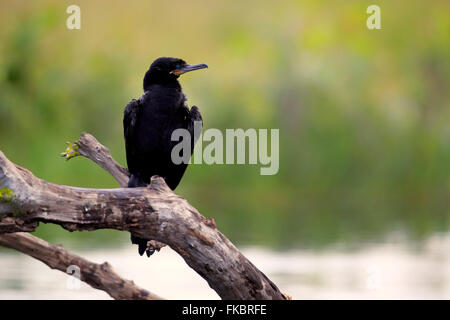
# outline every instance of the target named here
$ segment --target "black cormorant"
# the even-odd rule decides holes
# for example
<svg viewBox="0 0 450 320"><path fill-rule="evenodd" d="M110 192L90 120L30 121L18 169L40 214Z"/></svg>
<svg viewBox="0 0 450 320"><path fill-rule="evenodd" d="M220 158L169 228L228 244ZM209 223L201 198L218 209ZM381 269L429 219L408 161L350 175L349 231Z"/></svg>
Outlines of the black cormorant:
<svg viewBox="0 0 450 320"><path fill-rule="evenodd" d="M187 167L187 163L175 164L172 160L171 155L173 147L180 142L171 140L172 131L181 128L185 129L191 134L191 148L189 156L192 154L195 142L194 131L194 125L195 121L202 123L201 115L196 105L189 109L186 103L186 98L178 81L179 76L187 72L207 68L206 64L189 65L183 59L164 57L160 57L153 62L144 77L143 84L144 94L137 100L133 99L125 108L123 121L127 163L130 176L128 187L140 187L148 185L152 176L157 175L163 177L169 187L173 190L177 187ZM131 236L132 243L137 244L140 256L146 251L148 257L154 252L147 248L147 240Z"/></svg>

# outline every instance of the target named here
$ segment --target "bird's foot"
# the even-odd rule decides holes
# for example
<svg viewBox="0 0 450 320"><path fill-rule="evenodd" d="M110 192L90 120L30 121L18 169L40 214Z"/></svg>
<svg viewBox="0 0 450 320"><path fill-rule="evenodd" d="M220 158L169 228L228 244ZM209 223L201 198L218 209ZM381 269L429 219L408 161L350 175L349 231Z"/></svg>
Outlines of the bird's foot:
<svg viewBox="0 0 450 320"><path fill-rule="evenodd" d="M79 147L80 146L76 143L66 142L67 146L65 152L61 153L61 156L65 158L66 160L70 160L70 159L80 155L80 152L78 151Z"/></svg>
<svg viewBox="0 0 450 320"><path fill-rule="evenodd" d="M147 256L148 257L149 257L156 251L160 251L161 247L165 245L158 242L157 241L144 239L131 235L131 240L132 244L137 244L138 246L138 254L142 256L145 252Z"/></svg>
<svg viewBox="0 0 450 320"><path fill-rule="evenodd" d="M148 258L149 257L155 252L155 250L151 250L147 248L145 251L145 252Z"/></svg>

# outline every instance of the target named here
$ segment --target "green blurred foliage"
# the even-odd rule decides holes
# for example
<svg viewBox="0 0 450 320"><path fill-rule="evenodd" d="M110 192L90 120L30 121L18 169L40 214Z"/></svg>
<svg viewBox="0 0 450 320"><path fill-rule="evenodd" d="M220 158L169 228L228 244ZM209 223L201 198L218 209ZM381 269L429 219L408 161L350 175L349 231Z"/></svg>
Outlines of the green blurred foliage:
<svg viewBox="0 0 450 320"><path fill-rule="evenodd" d="M177 192L185 197L206 216L214 217L219 228L234 241L245 244L292 247L319 247L339 242L352 244L377 240L392 232L400 232L416 240L435 232L449 231L450 162L450 127L449 88L450 26L448 1L279 1L139 1L117 2L80 0L82 30L68 30L65 25L67 1L7 1L0 3L0 149L13 161L29 169L36 175L51 182L76 186L111 188L118 186L108 174L86 159L79 158L66 162L57 156L64 150L64 141L74 141L83 130L94 135L109 148L116 159L125 166L125 157L122 130L122 110L129 100L142 94L142 78L150 63L159 56L177 56L193 63L209 63L208 71L184 75L181 81L190 103L201 107L206 128L280 128L280 172L274 176L260 176L258 165L190 165ZM111 243L125 240L126 234L110 231L83 232L72 235L56 226L41 225L36 234L47 239L81 239ZM381 8L382 30L369 31L366 27L366 6L377 3Z"/></svg>

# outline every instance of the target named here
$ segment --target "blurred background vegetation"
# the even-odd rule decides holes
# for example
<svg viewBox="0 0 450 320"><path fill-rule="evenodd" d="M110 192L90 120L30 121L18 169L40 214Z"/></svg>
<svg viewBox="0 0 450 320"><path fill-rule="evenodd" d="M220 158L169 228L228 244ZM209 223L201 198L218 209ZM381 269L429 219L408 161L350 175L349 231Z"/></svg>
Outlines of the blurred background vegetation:
<svg viewBox="0 0 450 320"><path fill-rule="evenodd" d="M412 240L449 230L450 160L450 120L449 89L450 25L448 1L271 1L134 1L120 2L79 0L75 1L46 0L28 1L7 0L0 3L0 149L14 162L29 169L39 177L55 183L85 187L113 188L118 186L107 173L86 159L79 158L66 162L58 156L65 148L64 141L75 141L83 131L91 133L110 149L116 160L126 166L122 127L122 110L130 100L141 95L143 75L152 61L159 56L180 57L191 63L208 63L208 71L183 76L181 82L191 105L198 105L203 114L205 128L280 128L280 171L274 176L259 176L259 165L190 165L177 191L207 217L214 217L220 230L237 244L279 247L323 247L337 243L352 245L377 241L394 232ZM72 234L56 226L41 225L35 234L48 240L61 242L84 239L80 244L128 244L128 234L111 231L80 232ZM381 6L382 30L369 31L366 26L366 9L371 3ZM66 6L75 3L81 7L81 30L66 29Z"/></svg>

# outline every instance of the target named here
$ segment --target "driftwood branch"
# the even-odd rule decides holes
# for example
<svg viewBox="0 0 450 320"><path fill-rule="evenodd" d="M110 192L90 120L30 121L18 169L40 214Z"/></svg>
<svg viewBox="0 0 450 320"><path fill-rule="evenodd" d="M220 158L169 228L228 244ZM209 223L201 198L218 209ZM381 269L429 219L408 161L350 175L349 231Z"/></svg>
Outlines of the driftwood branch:
<svg viewBox="0 0 450 320"><path fill-rule="evenodd" d="M129 177L129 173L127 169L119 165L112 157L108 148L99 143L95 137L87 133L82 133L79 140L74 143L67 142L68 147L65 152L60 154L68 160L77 156L81 155L93 161L113 176L122 188L127 187Z"/></svg>
<svg viewBox="0 0 450 320"><path fill-rule="evenodd" d="M46 264L51 268L66 272L68 267L74 265L80 268L80 280L85 282L94 288L104 291L115 299L152 300L161 300L162 298L150 292L135 285L132 281L123 279L113 271L112 267L106 262L100 265L91 262L68 251L61 246L53 245L32 235L21 232L11 233L0 234L0 245L16 250L29 255ZM78 155L82 155L92 160L99 165L113 176L121 186L126 186L129 174L127 169L120 166L111 156L109 150L98 142L92 135L83 133L78 141L73 144L69 143L64 155L67 160ZM4 188L0 190L0 213L10 212L14 209L13 200L13 194L11 190ZM160 250L165 245L155 241L151 241L149 246L156 250Z"/></svg>
<svg viewBox="0 0 450 320"><path fill-rule="evenodd" d="M80 272L80 280L85 282L96 289L102 290L109 294L113 299L128 300L161 300L162 298L150 292L135 285L132 281L123 279L117 275L110 265L106 262L102 264L97 264L89 261L68 251L61 246L53 245L28 233L13 233L9 234L4 234L0 235L0 245L17 250L41 261L46 264L51 268L66 272L70 266L75 266L79 268Z"/></svg>
<svg viewBox="0 0 450 320"><path fill-rule="evenodd" d="M94 162L109 173L119 184L122 188L126 188L128 184L129 176L130 175L127 169L118 164L112 157L108 148L104 146L93 136L87 133L82 133L79 139L73 143L67 142L68 147L65 152L60 155L69 160L79 155L86 157ZM148 249L159 251L162 247L166 246L164 243L152 240L148 244Z"/></svg>
<svg viewBox="0 0 450 320"><path fill-rule="evenodd" d="M40 222L57 224L70 231L80 230L113 229L127 231L141 238L152 239L166 244L182 256L188 265L201 275L222 299L282 299L286 298L272 282L247 259L239 251L224 235L217 230L214 220L205 218L183 198L174 194L160 177L153 177L148 188L96 189L78 188L53 184L37 178L31 172L12 163L0 151L0 188L4 189L8 196L0 198L0 213L7 213L0 220L0 233L6 233L23 231L28 232L33 231ZM86 151L84 155L98 163L109 172L127 174L104 157L94 156ZM92 144L98 143L95 139L90 142L78 144L78 149L83 148L92 151ZM116 178L120 184L124 186L124 181ZM105 154L110 156L106 149Z"/></svg>

